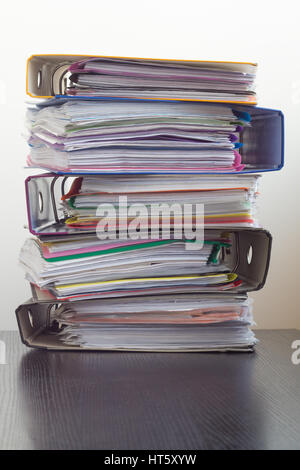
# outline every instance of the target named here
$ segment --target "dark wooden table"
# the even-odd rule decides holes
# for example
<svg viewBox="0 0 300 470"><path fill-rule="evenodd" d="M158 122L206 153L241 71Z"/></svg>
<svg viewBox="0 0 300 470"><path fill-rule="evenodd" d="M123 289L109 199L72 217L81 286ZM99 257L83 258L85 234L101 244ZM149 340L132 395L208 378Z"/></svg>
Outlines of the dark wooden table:
<svg viewBox="0 0 300 470"><path fill-rule="evenodd" d="M0 365L0 449L95 449L122 450L245 449L300 449L300 367L291 363L291 343L300 338L300 330L257 331L260 342L255 353L233 353L229 354L211 353L112 353L50 352L26 349L21 343L17 332L0 332L0 339L6 343L6 365Z"/></svg>

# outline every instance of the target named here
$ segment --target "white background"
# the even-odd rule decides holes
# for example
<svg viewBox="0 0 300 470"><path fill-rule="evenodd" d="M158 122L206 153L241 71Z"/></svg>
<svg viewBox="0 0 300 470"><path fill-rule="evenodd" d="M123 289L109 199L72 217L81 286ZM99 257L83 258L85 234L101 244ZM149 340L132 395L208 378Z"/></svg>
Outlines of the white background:
<svg viewBox="0 0 300 470"><path fill-rule="evenodd" d="M0 31L1 63L0 87L1 133L1 258L1 298L0 329L16 329L14 309L31 295L18 264L18 254L20 247L28 233L23 227L25 223L24 179L29 173L24 169L27 147L22 136L25 105L25 80L26 58L33 54L43 53L88 54L187 59L237 60L259 62L258 85L259 105L283 110L286 121L286 165L283 171L265 174L261 180L260 211L260 223L270 230L274 238L270 271L265 289L252 295L255 301L255 318L259 328L300 328L299 253L300 89L300 54L299 13L297 1L201 1L153 0L148 2L127 0L119 1L45 1L2 2Z"/></svg>

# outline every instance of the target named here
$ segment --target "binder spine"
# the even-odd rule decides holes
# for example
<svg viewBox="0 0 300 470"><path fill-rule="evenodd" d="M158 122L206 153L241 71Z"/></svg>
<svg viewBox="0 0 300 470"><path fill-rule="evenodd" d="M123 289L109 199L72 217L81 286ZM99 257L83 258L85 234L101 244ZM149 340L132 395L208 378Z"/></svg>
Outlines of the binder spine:
<svg viewBox="0 0 300 470"><path fill-rule="evenodd" d="M57 302L37 302L29 300L19 306L16 310L16 315L20 336L23 343L30 348L60 351L84 351L78 346L67 345L60 341L57 329L57 325L51 323L51 311L59 306ZM211 349L194 349L182 350L179 352L253 352L253 346L248 345L240 347L227 347ZM93 348L89 350L101 351L104 349L98 348ZM158 349L154 349L150 352L163 352ZM122 348L122 351L131 351L130 347L126 349ZM111 350L117 350L115 347ZM149 353L149 350L144 351Z"/></svg>
<svg viewBox="0 0 300 470"><path fill-rule="evenodd" d="M219 175L224 174L246 174L259 173L269 171L277 171L284 167L284 115L280 110L276 110L250 106L243 105L223 104L222 106L232 109L235 113L240 114L247 113L250 117L251 125L245 127L240 135L242 145L239 149L239 156L243 169L238 170L234 169L226 172L218 172ZM97 171L89 172L88 169L83 172L87 175L106 174L129 174L126 171L103 171L100 166ZM83 173L79 171L58 170L47 167L48 171L53 171L60 175L79 175ZM171 174L167 171L137 171L131 174ZM186 174L200 174L207 175L216 173L212 171L194 171ZM89 98L93 101L113 101L116 99L108 98ZM207 103L204 105L212 107L217 106L213 103ZM183 174L179 171L172 171L172 174ZM125 99L125 101L142 101L134 99ZM86 99L84 96L75 99ZM68 97L68 101L74 99Z"/></svg>
<svg viewBox="0 0 300 470"><path fill-rule="evenodd" d="M43 55L33 55L28 58L27 62L26 85L26 92L30 97L46 98L50 98L58 94L64 94L65 90L64 83L64 77L69 66L77 62L93 58L128 59L133 59L139 61L146 58L127 57L92 55L56 54L45 54ZM227 62L219 61L224 66L228 65L232 68L236 65L243 65L245 70L249 67L258 65L254 63L238 62ZM211 61L191 60L180 60L172 59L173 63L184 62L200 63L210 65ZM149 60L161 63L169 59L147 59Z"/></svg>

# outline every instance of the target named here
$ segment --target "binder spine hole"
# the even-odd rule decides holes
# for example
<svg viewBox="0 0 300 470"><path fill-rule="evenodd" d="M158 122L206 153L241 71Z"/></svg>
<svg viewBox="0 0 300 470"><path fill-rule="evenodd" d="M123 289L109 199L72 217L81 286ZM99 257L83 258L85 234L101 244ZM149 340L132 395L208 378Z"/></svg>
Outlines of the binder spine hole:
<svg viewBox="0 0 300 470"><path fill-rule="evenodd" d="M43 212L44 204L43 200L43 196L40 190L38 194L39 206L39 212L41 213Z"/></svg>
<svg viewBox="0 0 300 470"><path fill-rule="evenodd" d="M249 265L251 264L253 253L253 249L251 244L248 249L247 256L247 260Z"/></svg>
<svg viewBox="0 0 300 470"><path fill-rule="evenodd" d="M37 76L37 88L40 89L42 81L42 74L41 70L39 70Z"/></svg>
<svg viewBox="0 0 300 470"><path fill-rule="evenodd" d="M34 328L33 317L31 310L28 310L28 316L30 324L33 329L33 326Z"/></svg>

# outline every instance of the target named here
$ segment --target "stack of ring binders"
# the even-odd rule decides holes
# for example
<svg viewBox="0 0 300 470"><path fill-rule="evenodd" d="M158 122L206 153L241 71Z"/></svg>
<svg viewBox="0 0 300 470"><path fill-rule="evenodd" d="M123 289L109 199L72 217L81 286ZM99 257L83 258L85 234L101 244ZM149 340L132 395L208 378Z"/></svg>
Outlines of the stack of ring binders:
<svg viewBox="0 0 300 470"><path fill-rule="evenodd" d="M27 178L25 184L29 231L31 235L20 251L20 263L31 286L32 298L17 308L16 313L22 342L30 347L57 350L180 351L253 351L257 341L251 327L254 323L252 302L246 294L264 287L269 266L272 238L269 232L260 227L256 215L261 172L278 170L283 167L284 121L281 111L256 107L255 87L256 63L148 59L95 56L37 55L28 58L27 93L34 99L43 97L29 107L26 120L29 149L27 164L45 171Z"/></svg>

